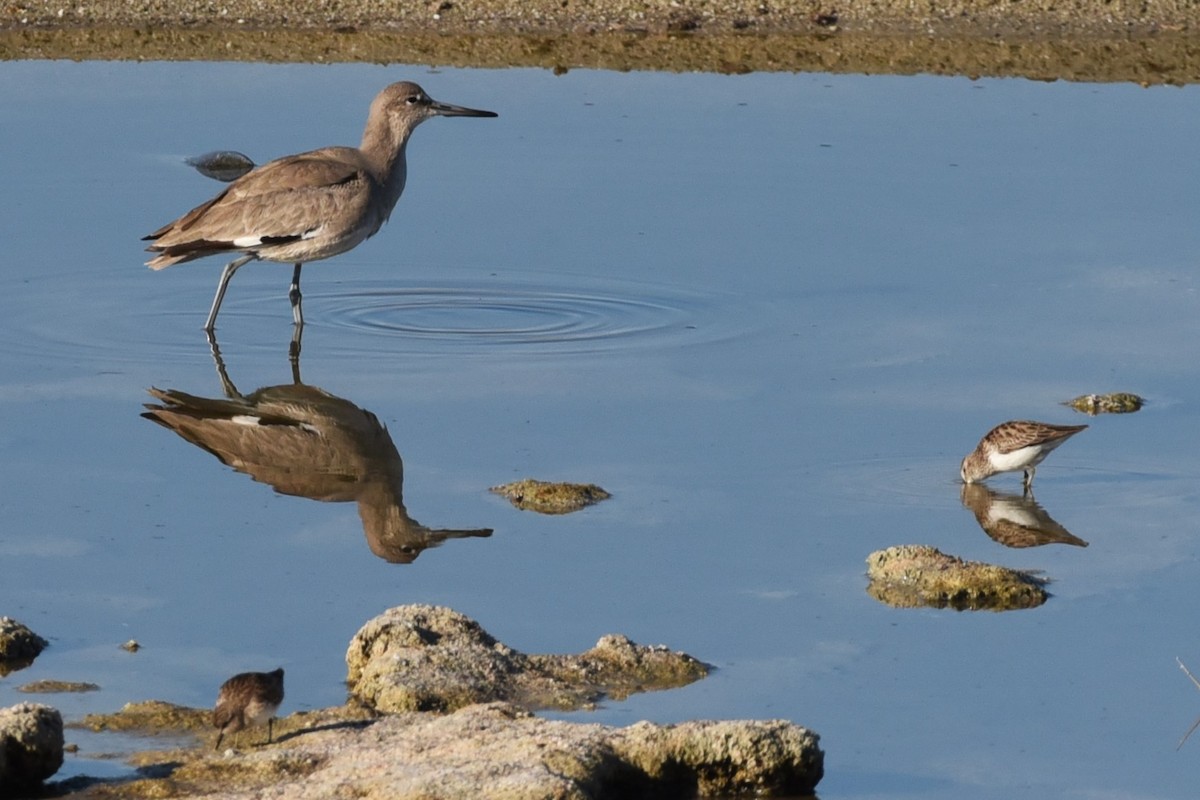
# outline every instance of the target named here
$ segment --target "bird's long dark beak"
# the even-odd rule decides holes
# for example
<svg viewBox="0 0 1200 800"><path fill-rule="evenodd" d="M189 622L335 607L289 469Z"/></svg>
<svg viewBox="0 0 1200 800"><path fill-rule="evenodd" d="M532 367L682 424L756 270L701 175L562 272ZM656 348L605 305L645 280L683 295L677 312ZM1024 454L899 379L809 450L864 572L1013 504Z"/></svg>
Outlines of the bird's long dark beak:
<svg viewBox="0 0 1200 800"><path fill-rule="evenodd" d="M431 101L430 108L435 114L446 116L489 117L498 117L497 113L484 110L479 110L435 101Z"/></svg>

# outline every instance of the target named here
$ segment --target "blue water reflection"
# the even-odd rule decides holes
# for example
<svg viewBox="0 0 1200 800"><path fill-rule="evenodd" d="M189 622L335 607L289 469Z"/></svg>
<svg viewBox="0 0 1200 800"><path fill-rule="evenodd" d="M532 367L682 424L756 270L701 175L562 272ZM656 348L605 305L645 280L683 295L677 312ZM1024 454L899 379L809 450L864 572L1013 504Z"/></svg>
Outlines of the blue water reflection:
<svg viewBox="0 0 1200 800"><path fill-rule="evenodd" d="M1200 699L1173 659L1200 667L1197 641L1198 370L1200 199L1188 163L1200 130L1197 89L818 75L737 76L434 70L417 67L1 63L5 247L0 263L1 609L53 641L31 669L0 679L0 705L20 701L15 685L40 678L99 682L102 692L52 698L71 717L149 697L207 706L228 674L283 665L290 681L284 712L341 702L345 644L366 619L400 602L447 603L524 652L582 651L610 631L684 650L720 668L710 678L680 690L643 695L576 717L619 724L648 719L784 717L816 729L828 754L822 798L1193 797L1197 776L1189 748L1173 749L1200 709ZM274 494L138 418L147 386L216 393L203 322L220 261L147 271L139 236L215 190L184 158L233 148L258 161L331 143L357 143L370 98L398 78L417 78L433 95L500 112L487 130L435 120L413 135L408 188L387 228L355 250L305 271L304 378L374 412L405 454L405 498L419 498L420 519L492 526L495 534L430 550L409 566L387 564L367 550L355 507ZM1102 418L1038 470L1037 501L1089 547L1008 548L985 536L961 502L957 463L987 429L1006 418L1079 419L1059 402L1088 391L1134 390L1151 402L1138 414ZM865 594L864 560L873 549L925 542L962 557L1045 571L1054 597L1038 610L1000 614L887 609ZM250 264L221 312L221 352L255 386L289 383L287 265ZM516 511L486 487L525 476L600 483L614 499L574 515L549 518ZM535 335L542 324L595 332L591 337ZM1014 492L1019 475L992 480L996 492Z"/></svg>
<svg viewBox="0 0 1200 800"><path fill-rule="evenodd" d="M182 439L215 456L223 464L245 474L282 494L324 502L355 502L370 552L390 563L410 564L425 550L452 539L489 537L492 529L433 529L410 517L403 498L403 461L389 432L373 413L322 388L303 383L300 372L302 327L297 325L288 350L293 372L292 382L241 393L231 379L214 336L209 338L222 390L220 397L200 396L173 389L149 389L154 401L146 404L142 416L179 435Z"/></svg>

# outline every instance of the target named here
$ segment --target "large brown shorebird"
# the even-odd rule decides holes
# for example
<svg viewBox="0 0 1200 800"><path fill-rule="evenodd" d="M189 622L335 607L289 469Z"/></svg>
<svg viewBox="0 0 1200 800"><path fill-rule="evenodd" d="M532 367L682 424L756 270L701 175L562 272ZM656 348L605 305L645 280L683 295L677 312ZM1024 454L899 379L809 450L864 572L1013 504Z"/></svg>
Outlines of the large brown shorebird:
<svg viewBox="0 0 1200 800"><path fill-rule="evenodd" d="M295 264L289 295L295 325L303 325L299 279L302 264L344 253L375 234L388 219L406 184L406 144L415 127L434 116L497 117L495 113L433 101L415 82L397 82L383 89L372 102L360 147L328 147L274 160L234 180L221 194L143 238L151 243L146 250L159 254L146 264L155 270L215 254L243 253L224 268L204 329L211 332L231 277L242 265L257 259Z"/></svg>

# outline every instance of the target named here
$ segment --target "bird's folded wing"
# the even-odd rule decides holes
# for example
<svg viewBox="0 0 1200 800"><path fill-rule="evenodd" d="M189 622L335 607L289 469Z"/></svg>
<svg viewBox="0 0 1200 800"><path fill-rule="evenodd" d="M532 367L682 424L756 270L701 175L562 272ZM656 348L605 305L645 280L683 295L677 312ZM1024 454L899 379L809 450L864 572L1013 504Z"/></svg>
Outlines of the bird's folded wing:
<svg viewBox="0 0 1200 800"><path fill-rule="evenodd" d="M369 178L355 151L342 148L333 148L280 159L269 163L235 181L223 193L148 237L157 240L152 249L169 252L188 249L195 243L205 243L209 249L230 249L251 248L259 244L281 243L304 238L354 204L356 198L367 199L363 187Z"/></svg>

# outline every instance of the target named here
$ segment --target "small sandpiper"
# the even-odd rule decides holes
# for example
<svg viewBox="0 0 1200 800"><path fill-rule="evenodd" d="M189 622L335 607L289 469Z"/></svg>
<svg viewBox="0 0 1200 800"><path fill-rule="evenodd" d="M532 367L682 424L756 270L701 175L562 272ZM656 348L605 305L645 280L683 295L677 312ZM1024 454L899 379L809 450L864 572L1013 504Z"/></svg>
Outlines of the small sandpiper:
<svg viewBox="0 0 1200 800"><path fill-rule="evenodd" d="M220 730L215 747L218 751L225 733L237 733L245 728L266 723L268 727L268 744L273 740L273 720L284 697L284 670L280 668L268 673L252 672L236 674L221 685L213 715L213 724Z"/></svg>
<svg viewBox="0 0 1200 800"><path fill-rule="evenodd" d="M1024 470L1024 490L1030 493L1036 467L1049 453L1075 434L1087 428L1087 425L1054 425L1035 421L1018 420L1001 423L985 435L974 450L963 459L960 472L962 480L968 484L983 480L997 473Z"/></svg>

